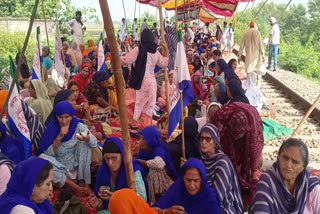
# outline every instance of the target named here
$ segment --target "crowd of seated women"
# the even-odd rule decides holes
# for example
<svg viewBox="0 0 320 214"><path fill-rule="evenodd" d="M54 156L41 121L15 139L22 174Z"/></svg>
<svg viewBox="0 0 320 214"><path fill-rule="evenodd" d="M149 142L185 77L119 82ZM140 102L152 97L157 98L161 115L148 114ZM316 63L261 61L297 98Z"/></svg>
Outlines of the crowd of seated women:
<svg viewBox="0 0 320 214"><path fill-rule="evenodd" d="M7 214L25 213L29 214L52 213L62 213L67 210L76 209L75 203L81 207L72 213L87 213L83 206L97 213L120 213L197 214L239 214L249 210L253 213L320 213L320 180L307 170L310 157L306 144L300 140L291 138L283 142L279 149L277 159L270 169L261 173L262 159L262 151L264 144L261 118L255 107L250 105L236 73L236 66L233 61L226 63L220 51L216 49L215 39L210 36L201 42L202 53L198 52L197 46L187 47L186 53L191 76L194 99L188 107L188 116L183 120L184 132L178 126L176 130L178 134L164 142L163 130L149 124L134 134L139 139L133 150L132 158L135 191L129 189L125 164L124 144L120 138L105 134L104 129L106 125L93 120L94 110L110 108L112 112L117 112L112 73L111 71L97 71L97 49L91 40L87 49L83 45L72 44L72 51L66 42L62 49L66 59L66 67L71 71L64 89L57 88L51 80L49 50L45 49L46 64L42 70L48 75L46 79L26 81L22 78L20 83L28 92L21 102L29 130L33 156L26 157L25 147L10 131L8 121L0 122L0 212ZM157 84L161 91L157 98L157 104L165 108L164 85L161 81ZM57 202L51 201L55 190L60 192ZM0 97L5 99L8 93L0 90ZM84 204L76 198L86 198L88 203ZM183 138L185 142L185 155L182 151ZM159 64L164 64L163 59L159 56ZM175 87L170 80L170 87Z"/></svg>

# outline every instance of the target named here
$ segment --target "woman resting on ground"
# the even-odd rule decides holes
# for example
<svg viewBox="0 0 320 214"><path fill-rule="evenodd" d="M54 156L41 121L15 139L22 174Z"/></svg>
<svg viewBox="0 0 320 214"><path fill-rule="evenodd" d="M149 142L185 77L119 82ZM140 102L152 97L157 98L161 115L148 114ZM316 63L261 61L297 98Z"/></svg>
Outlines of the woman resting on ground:
<svg viewBox="0 0 320 214"><path fill-rule="evenodd" d="M48 71L45 66L42 66L42 71L41 69L42 75L42 81L43 83L46 87L48 91L48 96L49 96L51 101L53 102L55 97L60 89L54 80L50 77L49 76Z"/></svg>
<svg viewBox="0 0 320 214"><path fill-rule="evenodd" d="M41 122L44 123L51 112L52 110L52 104L50 99L48 95L48 91L44 84L40 80L36 79L30 81L29 90L30 96L33 97L28 100L27 99L27 104L36 112Z"/></svg>
<svg viewBox="0 0 320 214"><path fill-rule="evenodd" d="M306 170L309 160L309 154L307 146L300 140L292 138L290 138L282 144L278 152L278 156L277 160L269 170L262 174L258 183L256 191L251 208L251 213L264 213L268 214L285 213L313 214L320 213L320 181L318 177L311 175L309 171Z"/></svg>
<svg viewBox="0 0 320 214"><path fill-rule="evenodd" d="M83 57L88 56L88 51L86 49L84 44L80 44L79 47L79 48L81 52Z"/></svg>
<svg viewBox="0 0 320 214"><path fill-rule="evenodd" d="M186 213L195 214L222 214L220 206L220 202L218 193L207 183L206 172L203 164L197 159L191 158L183 165L180 171L180 174L176 182L172 184L164 195L153 206L156 211L160 214L166 213L170 214L173 213L182 214Z"/></svg>
<svg viewBox="0 0 320 214"><path fill-rule="evenodd" d="M128 188L124 158L123 144L121 140L117 137L113 137L106 140L103 149L103 160L102 164L99 168L96 180L96 184L94 190L96 197L92 197L89 202L90 206L99 210L103 210L98 213L107 213L109 201L114 192L124 188ZM145 185L143 168L137 160L133 160L133 164L135 175L135 181L137 194L147 201L147 194ZM110 188L104 194L100 189L106 186Z"/></svg>
<svg viewBox="0 0 320 214"><path fill-rule="evenodd" d="M132 50L126 55L120 57L121 65L135 64L131 74L131 78L129 81L129 87L131 88L125 91L127 109L129 120L132 126L139 126L140 124L137 120L141 119L141 125L144 127L152 125L152 118L157 98L157 84L154 72L155 66L157 65L162 68L167 67L169 59L168 58L169 54L167 45L164 42L163 46L164 53L163 57L157 50L157 46L154 41L154 37L150 29L144 29L141 34L141 38L140 45Z"/></svg>
<svg viewBox="0 0 320 214"><path fill-rule="evenodd" d="M68 89L71 90L75 97L75 102L76 102L73 106L76 112L76 114L75 116L80 119L86 119L90 121L91 119L89 104L87 99L83 94L79 92L79 86L77 82L71 81L68 85Z"/></svg>
<svg viewBox="0 0 320 214"><path fill-rule="evenodd" d="M147 177L147 181L149 186L149 199L151 205L156 202L169 187L173 183L177 176L175 168L170 155L167 149L164 145L160 140L160 133L154 126L150 126L145 128L141 130L142 136L140 142L140 150L137 159L146 170L149 170Z"/></svg>
<svg viewBox="0 0 320 214"><path fill-rule="evenodd" d="M166 92L165 87L165 81L163 81L160 91L160 97L158 97L158 103L163 107L167 106L166 105L166 95L165 90ZM174 71L170 71L169 74L169 97L172 97L172 93L174 85L173 82L173 77Z"/></svg>
<svg viewBox="0 0 320 214"><path fill-rule="evenodd" d="M224 78L225 79L227 79L234 76L237 78L238 78L238 77L233 70L229 66L225 61L226 60L220 59L219 58L215 64L215 76L220 76Z"/></svg>
<svg viewBox="0 0 320 214"><path fill-rule="evenodd" d="M87 189L85 184L91 184L91 178L90 166L91 160L91 150L97 146L97 140L89 131L82 121L74 117L75 112L71 104L67 101L62 101L55 106L54 111L56 117L48 126L42 137L41 143L37 153L41 157L48 160L53 164L54 170L54 178L53 180L54 184L60 187L67 185L79 196L87 194Z"/></svg>
<svg viewBox="0 0 320 214"><path fill-rule="evenodd" d="M199 145L199 141L198 124L195 118L193 117L186 117L184 120L184 130L185 143L186 157L187 159L191 158L195 158L200 159ZM169 142L167 145L169 151L175 166L175 170L179 171L180 167L180 163L182 156L182 134L180 134L173 142Z"/></svg>
<svg viewBox="0 0 320 214"><path fill-rule="evenodd" d="M90 71L90 67L92 67L88 64L83 64L79 69L79 73L74 76L71 81L73 81L77 83L79 87L79 92L83 94L90 81L92 77L93 76L89 73Z"/></svg>
<svg viewBox="0 0 320 214"><path fill-rule="evenodd" d="M1 213L8 214L54 214L50 203L48 199L52 194L52 181L54 173L52 168L53 168L49 161L36 157L30 157L30 158L18 164L14 169L6 190L0 197L0 207Z"/></svg>
<svg viewBox="0 0 320 214"><path fill-rule="evenodd" d="M225 105L229 100L228 96L227 95L226 87L224 83L217 83L215 86L215 90L214 91L215 97L216 97L218 102L222 105Z"/></svg>
<svg viewBox="0 0 320 214"><path fill-rule="evenodd" d="M60 91L59 91L56 96L54 100L53 107L54 108L58 103L63 101L67 101L71 104L74 105L75 103L75 96L72 92L71 90L64 89ZM45 123L46 127L47 126L55 119L55 115L53 110L48 117Z"/></svg>
<svg viewBox="0 0 320 214"><path fill-rule="evenodd" d="M234 168L228 156L225 155L220 144L220 138L218 130L214 125L210 124L206 124L200 131L200 145L201 159L205 167L206 171L206 176L209 184L212 188L216 190L219 195L220 200L221 204L222 213L229 214L243 214L243 206L240 189L238 182L237 176Z"/></svg>
<svg viewBox="0 0 320 214"><path fill-rule="evenodd" d="M105 108L110 106L112 110L116 111L115 110L115 108L108 103L108 89L107 91L108 85L107 81L110 77L110 76L107 72L101 71L94 74L91 81L85 90L84 94L88 99L88 100L90 107L90 111L93 113L94 108L100 107Z"/></svg>
<svg viewBox="0 0 320 214"><path fill-rule="evenodd" d="M262 128L262 121L260 116L255 107L241 102L236 102L223 106L222 108L211 113L210 118L210 123L214 124L218 129L220 134L221 140L220 142L223 150L230 159L237 172L242 194L249 193L245 195L250 195L253 190L254 192L257 182L257 173L262 164L262 152L264 144L264 140Z"/></svg>
<svg viewBox="0 0 320 214"><path fill-rule="evenodd" d="M240 80L237 78L236 78L233 77L226 80L226 88L227 94L230 99L228 102L228 103L239 102L250 104L250 103L247 97L246 97L244 89L242 88L242 84Z"/></svg>
<svg viewBox="0 0 320 214"><path fill-rule="evenodd" d="M137 195L137 193L130 189L126 188L117 191L111 196L109 206L109 211L113 214L157 214L157 212L148 205L141 196Z"/></svg>

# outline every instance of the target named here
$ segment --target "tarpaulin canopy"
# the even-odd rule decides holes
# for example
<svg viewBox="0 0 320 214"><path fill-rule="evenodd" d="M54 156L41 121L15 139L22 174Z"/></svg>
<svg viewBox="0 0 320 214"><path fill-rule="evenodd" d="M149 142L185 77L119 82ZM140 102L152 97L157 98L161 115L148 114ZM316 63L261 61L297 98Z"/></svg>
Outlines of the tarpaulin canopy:
<svg viewBox="0 0 320 214"><path fill-rule="evenodd" d="M157 7L158 5L158 0L135 0L138 2L143 4L147 4L153 6L153 7ZM168 2L170 0L161 0L162 4L164 4Z"/></svg>
<svg viewBox="0 0 320 214"><path fill-rule="evenodd" d="M236 10L237 7L239 2L238 0L200 0L201 3L203 7L205 7L208 11L213 13L214 14L215 14L227 17L232 17L232 16Z"/></svg>
<svg viewBox="0 0 320 214"><path fill-rule="evenodd" d="M212 14L211 14L205 10L206 9L201 8L199 14L199 18L202 22L207 23L213 23L219 18L217 17Z"/></svg>
<svg viewBox="0 0 320 214"><path fill-rule="evenodd" d="M177 0L177 6L178 8L182 7L186 7L186 8L193 5L194 3L195 5L195 3L200 5L200 4L199 0ZM162 5L162 7L166 9L167 10L175 10L175 0L169 0L168 2Z"/></svg>

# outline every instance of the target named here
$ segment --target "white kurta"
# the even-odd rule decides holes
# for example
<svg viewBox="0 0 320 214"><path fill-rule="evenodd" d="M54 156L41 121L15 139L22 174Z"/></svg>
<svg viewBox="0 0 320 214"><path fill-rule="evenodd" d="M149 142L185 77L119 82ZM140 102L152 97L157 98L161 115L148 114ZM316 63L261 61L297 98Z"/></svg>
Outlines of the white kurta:
<svg viewBox="0 0 320 214"><path fill-rule="evenodd" d="M245 67L246 73L255 72L253 71L258 71L261 64L261 60L263 56L264 50L261 38L260 32L253 28L248 29L243 36L242 44L241 44L239 52L239 57L241 57L244 49L245 51Z"/></svg>
<svg viewBox="0 0 320 214"><path fill-rule="evenodd" d="M83 26L79 22L74 19L68 22L68 25L71 30L73 30L73 32L72 36L73 42L77 43L79 45L84 43L83 39L84 29L83 31Z"/></svg>
<svg viewBox="0 0 320 214"><path fill-rule="evenodd" d="M127 30L126 23L122 23L120 27L119 40L120 38L121 42L125 42L127 35Z"/></svg>

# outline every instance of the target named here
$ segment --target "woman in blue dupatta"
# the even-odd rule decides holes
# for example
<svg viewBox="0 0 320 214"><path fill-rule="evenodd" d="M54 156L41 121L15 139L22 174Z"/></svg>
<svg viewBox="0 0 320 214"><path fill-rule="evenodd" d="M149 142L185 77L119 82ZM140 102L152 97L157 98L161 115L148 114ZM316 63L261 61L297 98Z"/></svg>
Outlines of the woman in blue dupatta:
<svg viewBox="0 0 320 214"><path fill-rule="evenodd" d="M174 164L169 153L168 149L162 143L160 139L160 134L158 130L152 126L144 128L141 132L142 136L140 140L140 150L137 158L143 167L147 168L148 173L147 178L149 189L149 201L151 205L156 202L169 187L174 181L177 177L177 175Z"/></svg>
<svg viewBox="0 0 320 214"><path fill-rule="evenodd" d="M242 84L240 80L236 77L236 79L234 76L226 80L226 88L227 94L230 99L227 104L235 102L240 102L248 104L250 104L249 100L248 99L245 94L246 93L244 89L242 88Z"/></svg>
<svg viewBox="0 0 320 214"><path fill-rule="evenodd" d="M203 164L199 160L194 158L191 158L182 166L179 177L175 183L171 185L167 192L153 205L154 209L160 214L167 213L178 213L185 214L183 213L196 214L222 214L220 204L219 196L215 190L207 183L206 172Z"/></svg>
<svg viewBox="0 0 320 214"><path fill-rule="evenodd" d="M50 203L48 199L52 192L52 188L53 170L52 165L46 160L36 157L32 157L18 164L14 169L6 190L0 197L0 212L4 214L17 214L21 213L46 214L54 214Z"/></svg>
<svg viewBox="0 0 320 214"><path fill-rule="evenodd" d="M301 214L316 214L320 213L320 181L318 177L311 175L309 171L306 168L309 161L309 154L307 146L300 140L292 138L290 138L282 144L278 152L278 158L271 168L261 175L256 190L251 209L251 213L255 213L276 214L280 213Z"/></svg>
<svg viewBox="0 0 320 214"><path fill-rule="evenodd" d="M7 136L6 129L6 127L4 123L0 122L0 149L2 153L6 156L12 161L16 164L17 164L25 159L24 149L23 145L19 143L19 141Z"/></svg>
<svg viewBox="0 0 320 214"><path fill-rule="evenodd" d="M91 173L90 169L91 157L91 150L97 146L97 140L89 131L86 125L83 124L83 121L74 117L75 111L72 106L68 101L61 101L54 108L55 119L50 123L44 133L39 147L37 153L40 157L52 162L54 169L54 176L53 183L59 187L66 185L70 187L78 196L85 195L88 193L88 186L91 182Z"/></svg>
<svg viewBox="0 0 320 214"><path fill-rule="evenodd" d="M225 155L220 144L220 138L218 129L214 125L210 124L205 124L200 131L200 145L201 159L205 167L207 180L210 186L218 192L221 203L221 208L223 213L228 214L243 214L243 206L240 189L238 181L235 170L228 156Z"/></svg>
<svg viewBox="0 0 320 214"><path fill-rule="evenodd" d="M116 137L111 138L107 139L103 147L103 161L101 166L99 167L96 179L96 184L94 190L96 197L92 197L89 202L90 206L99 210L99 214L105 213L109 213L108 208L110 198L115 191L125 188L128 188L124 159L123 143L120 139ZM142 197L147 202L147 194L145 185L143 168L142 167L137 160L133 160L133 165L135 176L136 191L138 195ZM100 189L106 187L111 188L105 193Z"/></svg>
<svg viewBox="0 0 320 214"><path fill-rule="evenodd" d="M238 78L238 77L235 73L223 59L218 59L216 63L215 64L215 69L217 73L217 77L218 75L220 76L222 72L224 75L224 79L229 79L227 78L233 77Z"/></svg>

